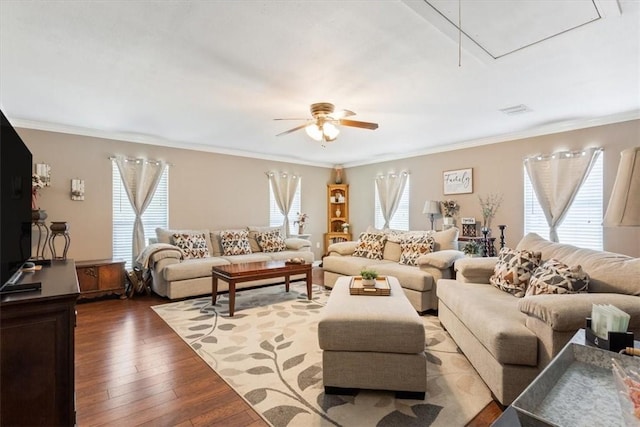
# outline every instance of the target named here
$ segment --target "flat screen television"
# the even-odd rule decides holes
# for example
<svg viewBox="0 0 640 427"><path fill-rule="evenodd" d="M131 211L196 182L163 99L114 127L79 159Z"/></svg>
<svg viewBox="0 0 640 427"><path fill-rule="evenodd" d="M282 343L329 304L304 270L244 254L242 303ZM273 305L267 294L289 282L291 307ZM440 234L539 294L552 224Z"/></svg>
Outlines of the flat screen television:
<svg viewBox="0 0 640 427"><path fill-rule="evenodd" d="M0 211L0 287L4 287L11 278L17 276L24 262L31 257L31 209L32 171L32 154L5 116L0 110L1 120L0 147L0 199L1 204Z"/></svg>

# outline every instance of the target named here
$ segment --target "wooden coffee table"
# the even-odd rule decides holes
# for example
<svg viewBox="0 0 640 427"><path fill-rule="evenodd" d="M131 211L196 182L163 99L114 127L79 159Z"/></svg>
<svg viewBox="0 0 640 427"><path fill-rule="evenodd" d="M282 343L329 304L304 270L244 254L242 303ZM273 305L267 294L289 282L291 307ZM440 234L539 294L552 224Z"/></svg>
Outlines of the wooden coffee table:
<svg viewBox="0 0 640 427"><path fill-rule="evenodd" d="M285 289L289 293L290 275L305 274L306 276L308 300L312 298L312 263L298 264L289 264L284 261L266 261L225 265L212 267L212 304L216 304L218 289L218 280L221 279L229 283L229 317L234 316L236 283L264 279L279 277L284 277L285 281Z"/></svg>

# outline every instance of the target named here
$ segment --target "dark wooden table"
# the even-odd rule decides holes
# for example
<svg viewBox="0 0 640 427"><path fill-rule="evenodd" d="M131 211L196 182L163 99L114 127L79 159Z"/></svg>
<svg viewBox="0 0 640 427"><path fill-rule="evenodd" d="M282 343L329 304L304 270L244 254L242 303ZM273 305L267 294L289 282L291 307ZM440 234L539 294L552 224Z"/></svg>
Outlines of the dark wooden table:
<svg viewBox="0 0 640 427"><path fill-rule="evenodd" d="M218 289L218 280L221 279L229 283L229 317L234 316L236 283L280 277L284 277L286 291L289 292L291 275L306 274L307 290L308 299L312 298L312 263L298 264L288 264L283 261L267 261L265 262L259 262L232 264L212 267L212 304L216 304Z"/></svg>

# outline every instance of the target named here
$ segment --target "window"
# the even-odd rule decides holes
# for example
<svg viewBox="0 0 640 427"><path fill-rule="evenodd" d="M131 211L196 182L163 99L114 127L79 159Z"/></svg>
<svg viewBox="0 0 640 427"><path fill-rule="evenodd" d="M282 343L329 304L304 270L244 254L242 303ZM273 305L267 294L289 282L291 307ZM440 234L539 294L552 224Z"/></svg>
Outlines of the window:
<svg viewBox="0 0 640 427"><path fill-rule="evenodd" d="M133 227L135 216L122 182L115 160L112 164L112 178L113 196L112 200L113 210L113 258L126 260L126 268L131 268ZM168 228L168 166L164 172L159 183L152 201L142 216L146 241L148 245L149 238L156 236L155 229L159 227Z"/></svg>
<svg viewBox="0 0 640 427"><path fill-rule="evenodd" d="M560 242L574 245L579 247L599 250L603 250L603 231L602 227L603 215L603 156L599 155L588 176L579 191L564 220L558 228L558 237ZM545 238L549 238L549 227L536 197L528 175L525 168L524 173L524 233L534 232Z"/></svg>
<svg viewBox="0 0 640 427"><path fill-rule="evenodd" d="M269 182L269 222L272 227L282 226L284 221L284 216L280 211L277 205L274 194L271 182ZM298 212L302 212L301 207L301 189L302 183L301 179L293 199L289 214L289 227L290 233L297 229L297 226L294 226L293 222L296 221Z"/></svg>
<svg viewBox="0 0 640 427"><path fill-rule="evenodd" d="M410 182L410 176L407 176L407 181L403 191L399 205L392 219L391 219L389 228L401 230L409 230L409 204ZM375 228L382 229L384 226L385 221L382 212L378 192L375 184L374 183L375 205Z"/></svg>

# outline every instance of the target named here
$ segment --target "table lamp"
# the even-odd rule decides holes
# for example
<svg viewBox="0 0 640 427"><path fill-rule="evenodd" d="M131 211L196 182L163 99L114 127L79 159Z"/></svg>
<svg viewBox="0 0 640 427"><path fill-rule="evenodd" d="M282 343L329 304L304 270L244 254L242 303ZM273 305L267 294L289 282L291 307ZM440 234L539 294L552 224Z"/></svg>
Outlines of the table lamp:
<svg viewBox="0 0 640 427"><path fill-rule="evenodd" d="M435 215L441 214L440 213L440 203L441 202L428 200L429 201L426 201L423 209L423 213L429 215L429 216L431 223L431 230L434 230L434 225Z"/></svg>

